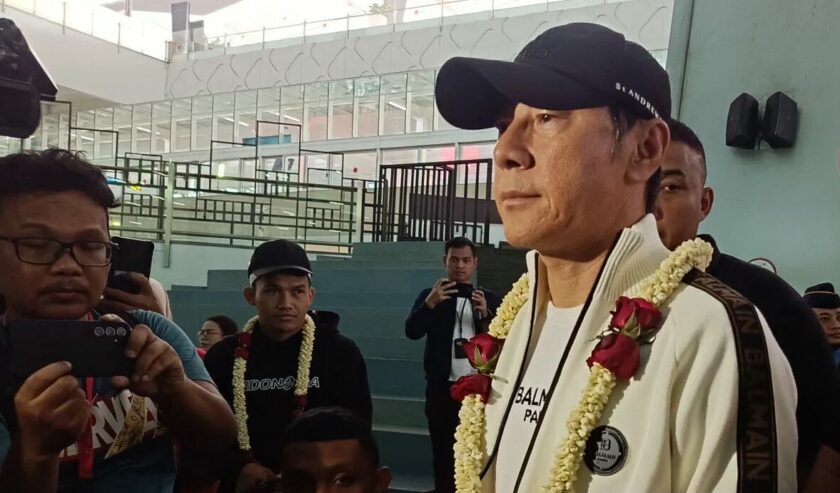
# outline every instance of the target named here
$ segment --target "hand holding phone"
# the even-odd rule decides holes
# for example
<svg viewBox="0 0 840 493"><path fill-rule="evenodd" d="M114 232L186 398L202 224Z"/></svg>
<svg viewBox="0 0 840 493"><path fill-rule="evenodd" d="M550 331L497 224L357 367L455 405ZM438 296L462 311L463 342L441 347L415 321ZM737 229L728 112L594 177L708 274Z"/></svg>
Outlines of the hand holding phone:
<svg viewBox="0 0 840 493"><path fill-rule="evenodd" d="M72 366L68 363L63 361L50 364L29 376L15 395L15 406L21 443L31 456L38 458L57 456L63 449L74 443L84 430L91 413L91 406L84 393L79 387L77 379L71 375Z"/></svg>
<svg viewBox="0 0 840 493"><path fill-rule="evenodd" d="M166 307L163 300L160 300L153 289L150 279L138 273L124 273L119 276L123 277L133 285L138 286L140 290L136 295L119 289L106 287L103 293L103 298L97 308L102 313L122 313L137 309L156 312L166 316Z"/></svg>
<svg viewBox="0 0 840 493"><path fill-rule="evenodd" d="M111 267L107 287L133 294L141 294L142 287L124 274L129 273L140 274L146 278L150 278L154 247L154 243L150 241L131 239L119 237L112 237L111 241L117 245L111 261Z"/></svg>

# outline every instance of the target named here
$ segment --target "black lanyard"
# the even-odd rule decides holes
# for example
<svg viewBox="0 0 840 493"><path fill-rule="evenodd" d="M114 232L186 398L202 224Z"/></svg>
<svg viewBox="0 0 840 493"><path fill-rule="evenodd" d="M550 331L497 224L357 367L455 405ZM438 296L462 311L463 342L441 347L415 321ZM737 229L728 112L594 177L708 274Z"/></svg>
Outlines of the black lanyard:
<svg viewBox="0 0 840 493"><path fill-rule="evenodd" d="M458 301L459 298L456 298L456 315L458 331L458 335L457 339L463 338L463 329L462 322L464 310L466 306L470 303L469 299L465 299L465 303L460 307L460 311L457 307Z"/></svg>

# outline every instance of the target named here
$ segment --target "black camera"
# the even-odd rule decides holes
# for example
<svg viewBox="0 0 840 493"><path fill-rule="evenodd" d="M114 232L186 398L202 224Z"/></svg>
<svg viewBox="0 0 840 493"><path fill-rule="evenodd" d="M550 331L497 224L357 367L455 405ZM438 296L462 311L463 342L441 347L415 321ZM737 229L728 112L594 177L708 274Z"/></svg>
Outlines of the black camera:
<svg viewBox="0 0 840 493"><path fill-rule="evenodd" d="M18 138L26 138L33 134L41 120L41 101L55 101L57 87L36 56L32 51L22 33L12 20L0 17L0 135Z"/></svg>

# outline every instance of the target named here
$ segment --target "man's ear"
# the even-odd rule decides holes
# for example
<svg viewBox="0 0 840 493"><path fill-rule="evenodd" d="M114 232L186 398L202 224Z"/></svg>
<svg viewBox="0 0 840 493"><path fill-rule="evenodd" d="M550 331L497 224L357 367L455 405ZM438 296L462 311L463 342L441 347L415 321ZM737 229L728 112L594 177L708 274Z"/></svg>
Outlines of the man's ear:
<svg viewBox="0 0 840 493"><path fill-rule="evenodd" d="M635 144L630 165L627 170L627 177L631 183L645 183L661 166L670 141L670 131L668 125L661 119L641 120L634 128L632 132L636 135Z"/></svg>
<svg viewBox="0 0 840 493"><path fill-rule="evenodd" d="M248 286L243 289L243 295L245 299L250 305L255 306L256 304L255 293L255 288L251 286Z"/></svg>
<svg viewBox="0 0 840 493"><path fill-rule="evenodd" d="M714 190L710 187L705 187L703 190L701 200L701 222L710 214L713 207L714 199Z"/></svg>
<svg viewBox="0 0 840 493"><path fill-rule="evenodd" d="M375 485L375 493L383 493L387 492L391 482L392 478L392 473L388 467L381 467L376 470Z"/></svg>

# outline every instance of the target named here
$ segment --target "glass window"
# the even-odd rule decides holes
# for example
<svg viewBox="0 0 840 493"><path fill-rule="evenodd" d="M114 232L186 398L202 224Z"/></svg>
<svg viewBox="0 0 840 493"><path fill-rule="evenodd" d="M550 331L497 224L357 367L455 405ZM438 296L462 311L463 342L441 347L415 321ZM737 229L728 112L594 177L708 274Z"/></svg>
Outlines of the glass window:
<svg viewBox="0 0 840 493"><path fill-rule="evenodd" d="M290 124L281 129L281 143L290 142L299 142L302 136L303 114L303 95L304 89L302 85L281 87L281 121Z"/></svg>
<svg viewBox="0 0 840 493"><path fill-rule="evenodd" d="M333 139L340 139L351 138L353 134L353 113L354 81L350 79L330 82L329 99L330 114L328 138Z"/></svg>
<svg viewBox="0 0 840 493"><path fill-rule="evenodd" d="M418 149L390 149L382 151L382 164L403 164L418 163Z"/></svg>
<svg viewBox="0 0 840 493"><path fill-rule="evenodd" d="M95 157L100 158L107 158L115 156L114 144L115 144L114 134L107 132L95 132L95 138L96 144ZM95 110L95 128L102 130L113 130L114 108L108 107L106 108L99 108Z"/></svg>
<svg viewBox="0 0 840 493"><path fill-rule="evenodd" d="M151 153L151 104L142 104L133 106L132 118L133 128L133 151L140 153Z"/></svg>
<svg viewBox="0 0 840 493"><path fill-rule="evenodd" d="M281 121L280 112L280 91L279 87L268 89L262 89L258 91L257 104L257 115L259 119L264 122L277 122ZM280 126L266 123L259 124L259 133L261 137L280 135Z"/></svg>
<svg viewBox="0 0 840 493"><path fill-rule="evenodd" d="M44 141L43 143L45 147L66 147L66 140L61 143L61 139L59 129L59 115L52 114L43 116L43 137Z"/></svg>
<svg viewBox="0 0 840 493"><path fill-rule="evenodd" d="M435 101L435 130L439 131L446 130L452 130L456 128L451 125L441 116L440 112L437 107Z"/></svg>
<svg viewBox="0 0 840 493"><path fill-rule="evenodd" d="M114 128L118 133L119 152L121 155L127 152L132 152L132 106L118 106L114 108L113 113Z"/></svg>
<svg viewBox="0 0 840 493"><path fill-rule="evenodd" d="M192 105L192 137L193 141L192 150L206 150L210 148L210 143L212 136L212 96L200 96L193 98Z"/></svg>
<svg viewBox="0 0 840 493"><path fill-rule="evenodd" d="M439 147L419 148L419 162L447 162L455 160L455 146L447 146L445 147Z"/></svg>
<svg viewBox="0 0 840 493"><path fill-rule="evenodd" d="M170 101L154 103L152 109L152 118L153 142L152 149L153 153L170 153L171 125L171 109L172 105Z"/></svg>
<svg viewBox="0 0 840 493"><path fill-rule="evenodd" d="M304 141L315 141L326 140L327 136L328 104L328 98L329 84L326 82L317 82L305 85L304 94Z"/></svg>
<svg viewBox="0 0 840 493"><path fill-rule="evenodd" d="M421 72L413 72L408 74L408 104L409 132L415 133L432 131L434 119L434 71L423 71Z"/></svg>
<svg viewBox="0 0 840 493"><path fill-rule="evenodd" d="M377 136L379 133L379 112L380 90L380 81L379 77L357 78L355 82L354 127L354 136L359 137L366 137Z"/></svg>
<svg viewBox="0 0 840 493"><path fill-rule="evenodd" d="M172 151L176 152L189 151L191 147L191 124L192 102L189 97L184 99L177 99L172 101Z"/></svg>
<svg viewBox="0 0 840 493"><path fill-rule="evenodd" d="M405 133L406 125L406 74L393 75L383 76L381 80L381 104L382 108L381 131L381 135L389 135Z"/></svg>
<svg viewBox="0 0 840 493"><path fill-rule="evenodd" d="M224 94L213 96L213 117L214 126L213 139L218 141L231 142L234 140L234 95L232 94ZM231 147L230 144L217 143L213 144L214 148L222 148Z"/></svg>
<svg viewBox="0 0 840 493"><path fill-rule="evenodd" d="M461 147L461 154L460 159L466 160L483 159L492 159L494 144L492 143L479 143L475 144L463 144Z"/></svg>
<svg viewBox="0 0 840 493"><path fill-rule="evenodd" d="M235 98L236 107L235 118L236 122L235 133L235 142L255 141L256 132L257 90L252 91L245 91L236 93Z"/></svg>
<svg viewBox="0 0 840 493"><path fill-rule="evenodd" d="M76 113L75 137L76 149L85 153L90 160L95 157L95 133L91 130L95 125L95 115L94 110L83 110Z"/></svg>

